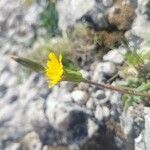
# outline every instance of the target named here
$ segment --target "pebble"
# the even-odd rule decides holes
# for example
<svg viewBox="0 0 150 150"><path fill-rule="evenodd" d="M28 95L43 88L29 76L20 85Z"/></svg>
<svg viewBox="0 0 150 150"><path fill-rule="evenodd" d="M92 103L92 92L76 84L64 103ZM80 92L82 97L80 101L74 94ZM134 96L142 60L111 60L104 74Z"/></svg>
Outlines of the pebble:
<svg viewBox="0 0 150 150"><path fill-rule="evenodd" d="M89 119L88 120L88 136L89 138L93 136L96 132L98 130L98 126L93 120Z"/></svg>
<svg viewBox="0 0 150 150"><path fill-rule="evenodd" d="M62 101L67 102L71 102L72 101L72 97L70 93L65 92L64 94L59 96L59 99Z"/></svg>
<svg viewBox="0 0 150 150"><path fill-rule="evenodd" d="M76 90L72 92L71 95L74 101L79 104L85 104L87 101L89 96L87 92L78 90Z"/></svg>
<svg viewBox="0 0 150 150"><path fill-rule="evenodd" d="M121 101L122 94L118 93L119 92L115 92L111 95L110 100L111 104L119 104Z"/></svg>
<svg viewBox="0 0 150 150"><path fill-rule="evenodd" d="M79 82L78 89L81 90L88 90L89 88L89 84L81 82L80 84Z"/></svg>
<svg viewBox="0 0 150 150"><path fill-rule="evenodd" d="M104 99L106 97L104 91L102 90L97 90L96 93L93 93L93 97L94 97L99 100L102 99Z"/></svg>
<svg viewBox="0 0 150 150"><path fill-rule="evenodd" d="M0 85L5 84L7 84L7 81L11 78L11 74L7 71L6 71L2 73L0 77Z"/></svg>
<svg viewBox="0 0 150 150"><path fill-rule="evenodd" d="M108 107L104 106L102 108L103 115L105 118L109 117L110 113L110 111Z"/></svg>
<svg viewBox="0 0 150 150"><path fill-rule="evenodd" d="M144 117L145 121L145 130L144 128L145 135L144 133L145 137L144 135L145 139L145 143L146 149L150 149L150 141L149 143L150 135L150 108L148 107L144 107L144 111L145 115Z"/></svg>
<svg viewBox="0 0 150 150"><path fill-rule="evenodd" d="M114 63L110 62L100 62L96 67L96 71L101 72L109 76L110 76L114 75L117 71L116 65Z"/></svg>
<svg viewBox="0 0 150 150"><path fill-rule="evenodd" d="M102 0L103 5L106 7L111 7L113 4L113 0Z"/></svg>
<svg viewBox="0 0 150 150"><path fill-rule="evenodd" d="M95 118L99 120L97 121L102 121L104 117L103 114L103 109L98 105L96 108L95 114Z"/></svg>
<svg viewBox="0 0 150 150"><path fill-rule="evenodd" d="M87 108L93 110L95 109L95 105L93 99L91 98L87 101L86 106Z"/></svg>
<svg viewBox="0 0 150 150"><path fill-rule="evenodd" d="M92 77L92 80L99 83L105 82L106 79L104 73L100 72L97 70L95 70Z"/></svg>
<svg viewBox="0 0 150 150"><path fill-rule="evenodd" d="M5 95L7 91L7 87L4 85L0 85L0 98L4 97L4 95Z"/></svg>
<svg viewBox="0 0 150 150"><path fill-rule="evenodd" d="M20 143L15 143L17 138L14 137L21 137L22 135L26 135L22 140L26 146L31 146L26 149L41 149L43 144L40 140L47 140L43 142L51 141L51 145L57 143L57 137L59 138L61 132L63 135L63 139L58 140L58 144L62 144L59 142L64 140L68 145L69 142L74 144L93 136L99 127L97 122L93 121L96 119L100 121L104 118L108 118L110 114L117 120L121 116L121 120L122 128L126 131L124 132L131 135L134 122L133 124L132 116L121 115L121 111L117 112L118 104L121 99L121 94L105 90L105 92L94 86L90 86L93 97L90 98L89 89L89 85L84 83L79 84L76 88L74 83L66 82L67 83L61 82L60 86L56 86L50 90L47 89L47 84L45 85L45 79L41 78L41 75L35 73L25 79L23 84L27 84L26 86L16 85L17 77L19 73L18 68L19 65L14 61L9 58L5 58L4 54L8 54L12 53L19 54L30 45L31 40L34 36L34 27L35 27L38 39L39 32L44 37L46 30L36 28L37 19L39 15L38 14L43 6L38 4L30 7L27 14L23 14L24 11L17 1L7 0L2 0L0 4L0 15L4 8L5 12L0 16L0 24L2 24L0 29L4 29L0 38L1 50L0 56L2 61L0 65L0 122L1 124L0 131L4 132L4 136L0 136L0 149L20 149ZM57 9L60 9L61 15L65 15L60 17L59 24L63 31L71 26L85 14L90 11L89 15L96 26L100 28L107 27L108 24L104 13L106 7L111 7L113 4L113 0L101 0L102 6L95 7L98 1L91 0L87 0L86 5L82 5L82 9L78 5L86 3L82 0L64 0L59 3L64 5L62 7L57 5ZM107 76L113 76L117 71L117 66L123 63L124 59L122 55L115 49L108 52L103 58L104 62L96 62L92 69L87 71L83 70L80 71L84 78L91 79L99 83L106 81ZM149 141L150 125L150 118L149 107L145 108L145 128L143 131L146 143L146 148L150 149ZM32 131L29 133L24 134L26 128L32 130L30 122L33 121L38 121L38 125L42 124L38 131L42 131L40 135ZM111 104L111 109L104 105L109 99ZM5 141L6 145L10 145L7 147L1 148L2 143L1 141ZM23 123L22 120L22 107L25 111L23 118ZM5 130L3 124L4 122L9 128ZM16 128L21 125L21 131ZM10 143L10 138L15 144ZM133 44L137 44L134 39ZM44 137L39 140L39 136ZM78 14L72 13L72 10ZM70 141L67 143L67 137ZM94 112L95 119L90 116L94 117L93 114ZM2 4L6 2L6 6ZM94 8L94 12L90 10ZM81 105L86 104L86 107ZM37 98L38 96L43 98ZM66 7L71 5L71 7ZM69 13L67 8L69 8ZM44 108L44 103L46 107ZM66 89L66 91L62 90ZM13 131L17 130L17 132Z"/></svg>
<svg viewBox="0 0 150 150"><path fill-rule="evenodd" d="M120 50L117 49L113 49L115 50L110 51L105 55L104 55L103 59L104 61L108 61L112 62L116 64L120 64L119 65L123 63L124 59L125 58L123 54L120 53L123 53L118 51Z"/></svg>

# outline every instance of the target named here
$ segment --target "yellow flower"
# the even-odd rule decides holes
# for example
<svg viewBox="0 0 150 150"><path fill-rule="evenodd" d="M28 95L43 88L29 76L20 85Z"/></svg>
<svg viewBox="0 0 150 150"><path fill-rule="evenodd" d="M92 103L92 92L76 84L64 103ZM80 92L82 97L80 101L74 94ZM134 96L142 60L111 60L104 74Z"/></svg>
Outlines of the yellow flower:
<svg viewBox="0 0 150 150"><path fill-rule="evenodd" d="M49 88L50 88L57 84L62 80L63 76L64 70L62 62L62 54L61 56L60 54L58 59L55 54L51 52L49 55L49 59L47 63L47 67L45 69L45 74L49 82Z"/></svg>

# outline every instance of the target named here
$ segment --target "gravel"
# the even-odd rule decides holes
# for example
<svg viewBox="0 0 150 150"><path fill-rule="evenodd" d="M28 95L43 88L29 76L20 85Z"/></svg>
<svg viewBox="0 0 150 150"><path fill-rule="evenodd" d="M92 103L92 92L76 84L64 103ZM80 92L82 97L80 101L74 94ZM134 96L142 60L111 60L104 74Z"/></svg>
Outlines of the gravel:
<svg viewBox="0 0 150 150"><path fill-rule="evenodd" d="M36 1L29 7L24 7L19 0L0 0L0 47L1 51L0 56L0 115L0 149L18 149L22 147L25 149L44 149L42 145L58 146L59 145L80 145L91 139L103 129L102 124L106 127L105 121L113 120L115 125L119 121L125 135L130 135L129 141L135 141L135 148L140 149L145 144L147 149L150 149L149 140L150 123L149 120L149 107L144 107L144 115L138 110L138 116L133 118L132 108L127 114L122 113L121 100L121 94L119 93L97 88L88 84L82 83L78 85L68 82L63 82L51 89L47 89L47 84L44 77L43 77L37 73L25 74L23 69L20 68L17 63L10 59L10 55L13 54L22 55L30 51L31 41L36 34L38 38L43 38L43 34L47 34L44 29L38 29L38 17L45 4L43 1ZM59 26L60 30L65 31L70 27L74 26L78 21L82 21L87 25L100 30L109 26L105 14L109 9L113 7L113 0L107 0L98 1L90 0L86 0L86 2L82 0L63 0L56 3L59 16ZM117 73L118 69L125 59L122 54L126 54L120 46L119 49L114 49L108 52L103 58L103 60L98 60L94 61L89 70L80 70L84 77L99 83L106 83L108 77L110 78ZM149 2L148 0L137 9L138 15L130 32L136 33L139 35L144 32L148 32L150 23L144 16L144 12L147 16L149 13L146 8ZM145 119L145 127L143 130L139 117L139 113ZM138 47L140 43L135 36L133 41ZM131 136L139 130L141 131L138 137ZM118 138L116 138L117 143L122 143L125 141Z"/></svg>

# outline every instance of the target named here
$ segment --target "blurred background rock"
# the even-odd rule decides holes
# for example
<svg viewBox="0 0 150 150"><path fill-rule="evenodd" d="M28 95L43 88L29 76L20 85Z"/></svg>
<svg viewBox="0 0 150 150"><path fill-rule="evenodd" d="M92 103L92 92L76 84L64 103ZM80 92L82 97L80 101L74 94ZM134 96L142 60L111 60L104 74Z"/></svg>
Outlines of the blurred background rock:
<svg viewBox="0 0 150 150"><path fill-rule="evenodd" d="M136 107L131 107L126 114L123 112L121 98L121 94L116 92L101 89L82 83L78 85L72 83L64 82L52 89L48 89L47 84L43 76L20 66L9 57L13 54L28 57L44 64L50 50L62 51L80 68L82 73L85 78L93 80L99 83L105 83L113 76L117 73L124 60L123 54L126 54L126 48L121 45L123 38L126 37L131 45L145 50L149 48L142 39L146 34L149 38L150 28L150 0L53 0L0 0L0 150L68 150L98 150L102 149L113 150L150 150L150 107L141 104ZM117 78L110 82L114 84L123 79Z"/></svg>

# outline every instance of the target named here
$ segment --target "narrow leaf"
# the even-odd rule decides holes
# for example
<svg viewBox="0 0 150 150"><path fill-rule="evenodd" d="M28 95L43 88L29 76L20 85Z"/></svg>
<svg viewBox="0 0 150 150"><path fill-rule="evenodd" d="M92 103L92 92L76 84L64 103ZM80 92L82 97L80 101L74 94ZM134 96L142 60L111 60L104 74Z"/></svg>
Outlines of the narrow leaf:
<svg viewBox="0 0 150 150"><path fill-rule="evenodd" d="M12 56L10 57L18 63L33 70L39 72L43 72L44 71L44 67L40 64L31 60L30 60L26 58L16 56Z"/></svg>

